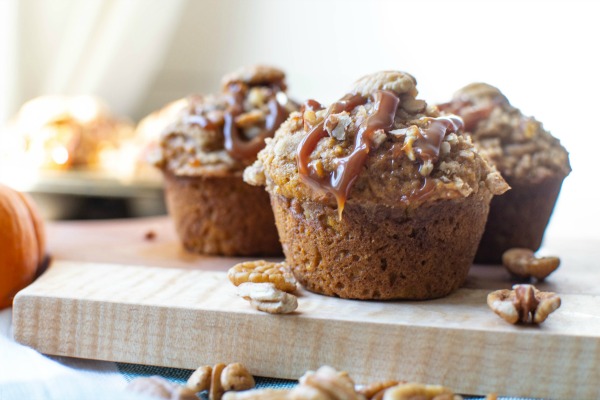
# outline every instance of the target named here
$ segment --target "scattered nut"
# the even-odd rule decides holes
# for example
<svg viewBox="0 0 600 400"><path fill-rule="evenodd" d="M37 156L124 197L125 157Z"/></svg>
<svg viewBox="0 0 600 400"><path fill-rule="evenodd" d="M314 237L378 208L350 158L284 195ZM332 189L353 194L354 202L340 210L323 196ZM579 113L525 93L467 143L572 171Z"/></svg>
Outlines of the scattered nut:
<svg viewBox="0 0 600 400"><path fill-rule="evenodd" d="M245 282L261 283L273 283L277 289L290 293L296 290L296 281L293 275L289 270L284 262L278 263L269 262L262 260L245 262L234 265L228 272L228 278L236 287Z"/></svg>
<svg viewBox="0 0 600 400"><path fill-rule="evenodd" d="M513 248L504 252L502 258L502 262L511 274L521 278L527 278L534 277L539 280L543 280L560 266L560 259L557 257L546 257L536 258L532 250L523 248Z"/></svg>
<svg viewBox="0 0 600 400"><path fill-rule="evenodd" d="M340 372L329 366L323 366L315 372L307 371L299 380L299 385L290 391L286 390L258 389L241 392L227 392L222 400L256 400L260 399L273 400L370 400L374 399L395 400L462 400L461 396L454 394L452 390L441 386L433 385L425 385L413 383L401 383L397 381L387 381L371 384L356 392L354 382L346 372ZM486 396L486 400L495 400L494 394Z"/></svg>
<svg viewBox="0 0 600 400"><path fill-rule="evenodd" d="M209 400L220 400L223 395L225 391L223 387L221 382L221 378L222 372L226 365L222 363L218 363L212 367L212 371L209 391L208 396Z"/></svg>
<svg viewBox="0 0 600 400"><path fill-rule="evenodd" d="M210 388L210 385L212 373L212 366L202 366L195 370L189 378L187 382L186 387L195 392L201 392Z"/></svg>
<svg viewBox="0 0 600 400"><path fill-rule="evenodd" d="M316 372L308 371L299 379L299 385L292 390L289 398L294 399L321 399L340 400L345 399L350 400L354 399L359 400L364 400L363 396L355 391L355 386L353 381L346 372L340 372L329 366L322 366Z"/></svg>
<svg viewBox="0 0 600 400"><path fill-rule="evenodd" d="M178 385L158 376L152 376L150 377L138 378L131 381L127 386L126 390L145 395L158 399L171 400L196 400L198 399L194 392L188 388Z"/></svg>
<svg viewBox="0 0 600 400"><path fill-rule="evenodd" d="M497 314L508 322L514 324L518 322L539 324L543 322L547 317L561 305L561 299L555 293L549 292L541 292L532 285L514 285L512 290L499 290L488 294L487 301L488 306Z"/></svg>
<svg viewBox="0 0 600 400"><path fill-rule="evenodd" d="M186 389L194 393L201 392L207 390L209 391L208 396L209 400L220 400L225 392L230 391L248 390L255 386L255 382L253 377L243 365L239 363L234 363L227 365L220 363L213 366L201 366L191 375L186 384Z"/></svg>
<svg viewBox="0 0 600 400"><path fill-rule="evenodd" d="M369 400L381 400L386 390L392 387L399 385L401 382L394 380L388 380L390 381L376 382L368 385L357 391L364 396Z"/></svg>
<svg viewBox="0 0 600 400"><path fill-rule="evenodd" d="M413 383L409 383L407 384L401 384L393 387L385 391L383 398L383 400L411 400L415 399L424 400L462 400L462 397L453 393L453 391L442 386L432 385L425 385Z"/></svg>
<svg viewBox="0 0 600 400"><path fill-rule="evenodd" d="M225 391L239 391L251 389L256 385L253 377L243 365L239 363L233 363L226 366L223 370L221 376L221 382L222 386Z"/></svg>
<svg viewBox="0 0 600 400"><path fill-rule="evenodd" d="M289 313L297 309L298 305L296 296L277 289L273 283L256 283L248 282L239 285L237 294L250 302L252 306L260 311L276 314Z"/></svg>

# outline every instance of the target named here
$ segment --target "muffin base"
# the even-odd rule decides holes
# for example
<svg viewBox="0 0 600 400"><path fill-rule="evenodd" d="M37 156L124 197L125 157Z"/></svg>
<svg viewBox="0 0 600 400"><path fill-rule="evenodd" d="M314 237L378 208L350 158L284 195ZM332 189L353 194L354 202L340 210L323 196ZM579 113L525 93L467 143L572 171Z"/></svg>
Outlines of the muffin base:
<svg viewBox="0 0 600 400"><path fill-rule="evenodd" d="M307 289L322 294L354 299L430 299L445 296L462 285L470 267L485 225L491 194L486 191L463 199L437 201L414 208L394 208L383 206L364 206L357 204L347 203L340 222L336 208L313 201L301 201L271 194L271 200L279 233L286 259L298 281Z"/></svg>
<svg viewBox="0 0 600 400"><path fill-rule="evenodd" d="M165 173L165 194L168 211L174 222L177 233L184 247L188 250L195 253L234 256L272 256L281 255L282 250L280 245L268 196L264 188L251 186L243 182L242 177L234 175L222 177L184 176L176 176L170 173Z"/></svg>
<svg viewBox="0 0 600 400"><path fill-rule="evenodd" d="M502 264L502 254L507 250L515 247L526 248L536 251L541 245L544 233L552 213L564 178L557 178L547 179L536 185L525 185L507 180L512 189L500 196L495 196L491 202L489 216L481 242L475 258L475 263L490 264Z"/></svg>

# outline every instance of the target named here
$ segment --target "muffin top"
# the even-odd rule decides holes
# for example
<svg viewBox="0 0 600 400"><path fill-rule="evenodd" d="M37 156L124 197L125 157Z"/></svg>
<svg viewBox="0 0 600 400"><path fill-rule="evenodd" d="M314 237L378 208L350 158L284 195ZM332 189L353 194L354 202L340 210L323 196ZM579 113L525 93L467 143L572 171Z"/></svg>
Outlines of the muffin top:
<svg viewBox="0 0 600 400"><path fill-rule="evenodd" d="M381 204L389 206L417 206L427 201L465 197L486 188L494 194L502 194L508 187L500 175L476 150L469 137L463 134L463 120L454 116L440 116L436 107L428 107L425 101L417 98L416 79L407 73L388 71L366 76L356 82L351 92L327 108L313 100L306 101L299 112L293 112L259 154L257 161L244 172L246 182L257 185L265 184L270 192L290 198L307 199L336 204L341 215L346 202L359 202L363 204Z"/></svg>
<svg viewBox="0 0 600 400"><path fill-rule="evenodd" d="M193 176L222 176L234 173L239 173L256 159L257 152L264 147L264 139L273 136L275 131L285 120L291 111L297 109L296 105L287 99L284 73L280 69L264 66L254 66L241 69L224 77L222 83L222 94L206 96L190 96L185 100L186 104L162 132L160 138L159 144L150 161L160 168L176 175Z"/></svg>
<svg viewBox="0 0 600 400"><path fill-rule="evenodd" d="M551 177L565 178L571 170L567 152L560 142L544 129L541 123L532 117L524 116L519 109L513 107L507 99L496 87L483 83L472 83L456 92L451 102L439 106L442 112L460 115L465 122L465 131L472 133L474 140L478 146L486 152L501 173L510 183L535 184Z"/></svg>

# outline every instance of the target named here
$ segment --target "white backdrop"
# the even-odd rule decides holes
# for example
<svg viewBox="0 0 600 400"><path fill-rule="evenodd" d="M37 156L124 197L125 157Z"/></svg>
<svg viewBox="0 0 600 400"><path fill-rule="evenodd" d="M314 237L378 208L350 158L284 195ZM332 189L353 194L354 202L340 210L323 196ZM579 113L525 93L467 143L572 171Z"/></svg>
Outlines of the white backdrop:
<svg viewBox="0 0 600 400"><path fill-rule="evenodd" d="M496 85L523 111L537 117L563 142L571 154L573 172L566 182L550 229L553 235L600 235L600 192L595 185L600 133L595 121L600 103L600 58L598 54L600 1L480 1L292 0L88 0L84 1L2 0L0 28L13 35L0 41L1 60L0 79L0 118L14 112L22 101L44 92L91 93L104 97L116 112L138 119L160 105L191 92L216 91L222 74L241 65L264 61L286 69L292 95L301 100L310 96L326 103L342 95L352 81L364 74L383 69L401 69L416 75L422 98L432 102L448 100L454 90L472 81L483 81ZM7 19L4 10L17 15Z"/></svg>

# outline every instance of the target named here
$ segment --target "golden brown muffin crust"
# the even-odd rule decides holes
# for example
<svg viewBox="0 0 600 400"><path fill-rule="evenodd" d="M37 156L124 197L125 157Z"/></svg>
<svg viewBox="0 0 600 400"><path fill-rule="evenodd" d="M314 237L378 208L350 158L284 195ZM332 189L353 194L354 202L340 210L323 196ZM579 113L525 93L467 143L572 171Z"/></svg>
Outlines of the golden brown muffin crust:
<svg viewBox="0 0 600 400"><path fill-rule="evenodd" d="M217 95L201 96L191 96L186 99L187 104L162 133L157 151L153 156L152 162L160 168L179 176L224 176L241 171L256 159L256 154L264 145L264 137L272 136L275 130L296 107L286 96L285 74L276 68L261 66L255 66L242 69L225 77L223 81L223 92Z"/></svg>
<svg viewBox="0 0 600 400"><path fill-rule="evenodd" d="M519 109L511 105L507 98L496 87L483 83L472 83L456 92L451 102L440 105L441 109L446 112L460 115L465 121L465 130L472 133L475 141L489 156L498 169L508 181L522 184L539 183L547 179L567 177L571 170L567 152L560 142L544 129L542 124L534 118L523 115Z"/></svg>
<svg viewBox="0 0 600 400"><path fill-rule="evenodd" d="M502 193L509 188L499 175L476 150L469 137L460 132L452 133L448 128L439 147L439 155L430 160L419 157L419 150L423 150L423 135L439 117L436 107L428 107L425 101L417 99L416 80L410 75L402 72L386 71L364 77L356 82L349 95L368 96L363 103L347 111L335 112L335 104L326 109L305 105L302 113L292 113L273 138L267 140L267 146L259 153L257 162L245 171L245 181L254 184L266 184L270 192L290 198L316 200L335 206L337 198L329 190L315 190L315 185L307 184L299 172L298 161L298 150L305 138L322 121L327 135L319 140L307 160L314 174L332 175L342 159L349 156L355 149L356 138L364 127L364 121L374 114L377 104L373 95L379 91L392 92L399 100L392 126L388 130L378 129L373 134L370 148L364 164L349 191L347 201L365 204L380 204L389 206L408 205L415 207L424 201L467 197L485 187L496 195ZM428 196L416 195L427 185Z"/></svg>

